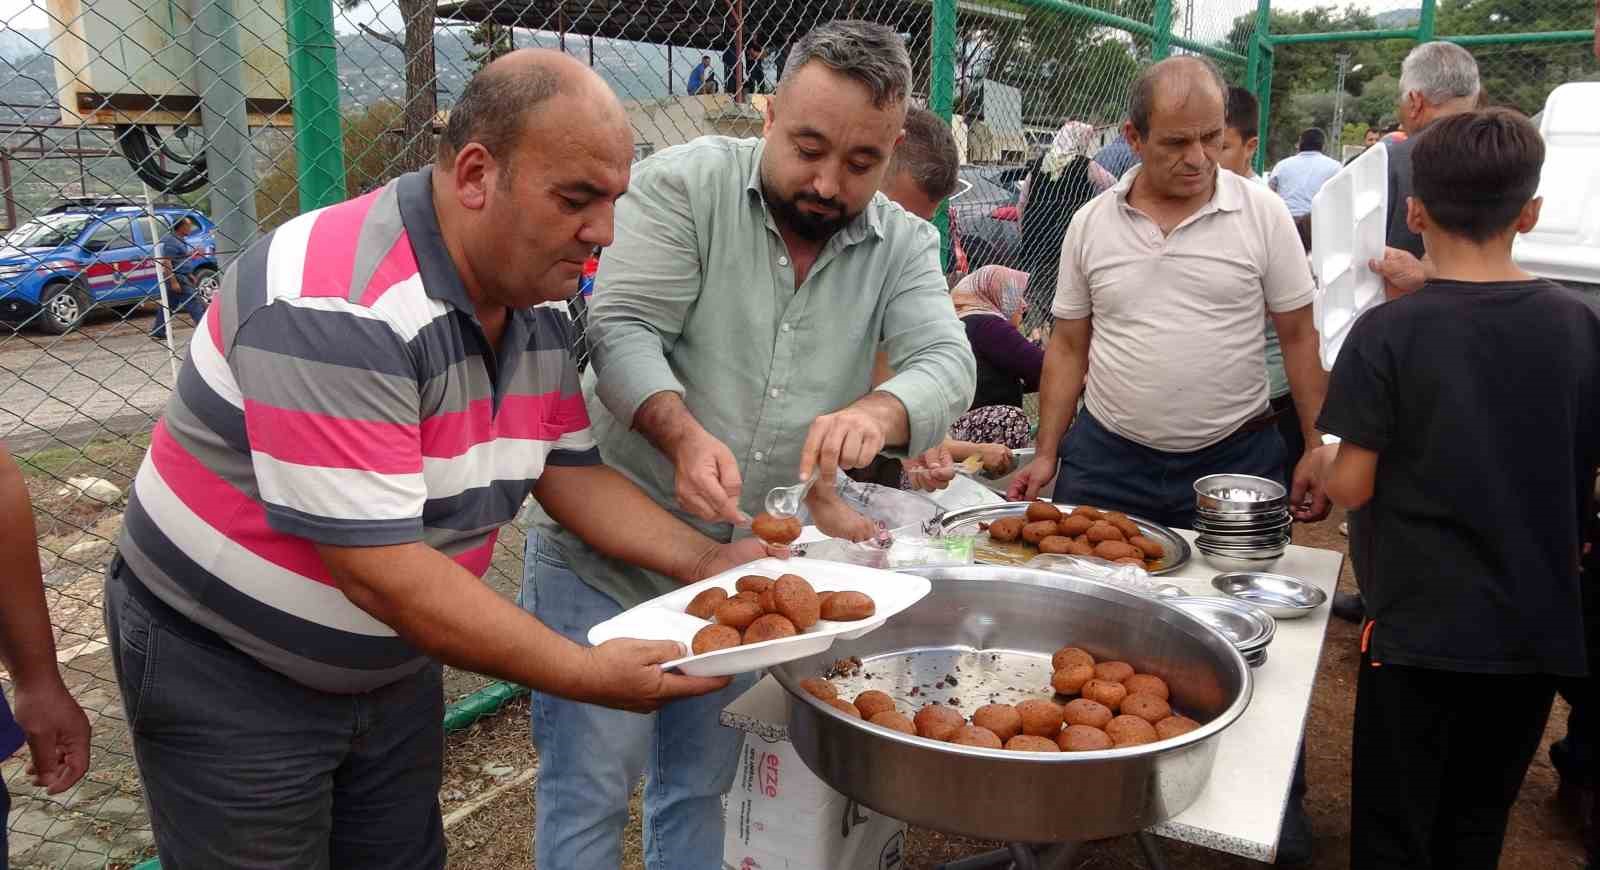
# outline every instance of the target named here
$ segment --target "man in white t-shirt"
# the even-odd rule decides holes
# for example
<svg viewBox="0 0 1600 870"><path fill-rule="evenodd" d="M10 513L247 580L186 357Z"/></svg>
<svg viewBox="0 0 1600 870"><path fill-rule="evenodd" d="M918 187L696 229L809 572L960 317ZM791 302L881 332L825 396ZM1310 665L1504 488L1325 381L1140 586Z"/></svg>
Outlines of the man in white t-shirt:
<svg viewBox="0 0 1600 870"><path fill-rule="evenodd" d="M1322 152L1326 140L1322 130L1309 127L1300 134L1298 153L1282 160L1275 166L1269 176L1269 186L1280 195L1288 206L1291 215L1296 218L1310 213L1314 196L1324 184L1340 171L1342 164Z"/></svg>
<svg viewBox="0 0 1600 870"><path fill-rule="evenodd" d="M1064 240L1053 312L1056 320L1046 355L1040 394L1041 417L1036 456L1015 478L1010 496L1032 498L1055 478L1055 500L1120 509L1171 526L1190 527L1194 517L1193 481L1206 474L1232 472L1284 479L1285 446L1271 416L1263 357L1265 313L1271 314L1279 335L1303 433L1311 436L1326 384L1311 318L1312 278L1293 220L1277 195L1217 166L1225 125L1225 85L1212 62L1187 55L1152 65L1135 82L1125 132L1143 162L1075 214ZM1297 470L1292 501L1297 516L1311 520L1326 514L1326 498Z"/></svg>

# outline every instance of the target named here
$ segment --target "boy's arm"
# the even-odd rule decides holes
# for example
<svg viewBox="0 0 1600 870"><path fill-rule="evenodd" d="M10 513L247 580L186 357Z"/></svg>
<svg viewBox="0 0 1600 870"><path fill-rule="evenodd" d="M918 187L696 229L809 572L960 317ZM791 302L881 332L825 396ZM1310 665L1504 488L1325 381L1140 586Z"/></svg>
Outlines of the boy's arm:
<svg viewBox="0 0 1600 870"><path fill-rule="evenodd" d="M1348 510L1363 507L1373 496L1379 456L1377 452L1349 442L1343 442L1335 448L1337 452L1324 479L1325 491L1335 504Z"/></svg>

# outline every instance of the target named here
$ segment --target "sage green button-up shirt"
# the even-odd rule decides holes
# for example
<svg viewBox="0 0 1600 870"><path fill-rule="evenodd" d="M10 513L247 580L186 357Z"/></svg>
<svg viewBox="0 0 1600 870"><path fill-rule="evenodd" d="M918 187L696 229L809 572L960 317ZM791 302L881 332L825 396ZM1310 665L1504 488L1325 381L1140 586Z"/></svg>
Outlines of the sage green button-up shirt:
<svg viewBox="0 0 1600 870"><path fill-rule="evenodd" d="M969 406L975 387L975 362L940 269L938 235L934 227L877 194L864 212L827 242L803 284L797 288L789 255L761 195L759 169L763 140L705 137L655 154L634 166L629 192L617 203L615 243L603 253L586 325L593 363L582 384L603 459L639 484L653 499L716 540L729 541L736 531L727 524L702 522L677 508L673 463L629 427L639 406L658 391L677 391L700 424L732 450L743 479L740 508L754 516L770 487L795 483L803 443L814 418L845 407L869 391L875 350L882 344L896 375L878 388L897 397L909 412L911 453L939 444L953 420ZM546 517L539 517L539 530L584 581L627 608L677 587L665 577L599 556Z"/></svg>

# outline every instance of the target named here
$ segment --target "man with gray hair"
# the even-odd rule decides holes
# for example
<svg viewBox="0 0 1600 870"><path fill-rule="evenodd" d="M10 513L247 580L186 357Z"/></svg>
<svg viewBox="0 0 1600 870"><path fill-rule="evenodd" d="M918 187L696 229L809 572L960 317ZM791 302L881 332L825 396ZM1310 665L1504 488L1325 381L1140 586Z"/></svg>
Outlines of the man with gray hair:
<svg viewBox="0 0 1600 870"><path fill-rule="evenodd" d="M945 287L936 229L878 195L905 125L912 70L906 47L894 30L862 21L823 23L795 43L777 93L768 103L763 140L706 136L636 163L627 196L618 201L614 243L602 260L587 326L594 360L582 390L602 454L669 511L715 540L742 538L770 488L869 464L881 450L914 455L936 445L973 396L976 364ZM532 731L540 753L535 845L537 866L570 870L618 867L632 786L644 775L645 861L649 868L702 870L722 865L724 795L736 770L741 736L717 723L722 709L755 682L755 673L736 675L730 687L646 717L573 702L541 690L532 696ZM540 518L528 538L522 603L568 637L581 638L596 624L679 586L679 581L608 558L555 523ZM837 499L824 504L816 487L808 503L812 521L830 535L847 520ZM873 354L881 345L896 375L871 387ZM632 536L632 517L620 515L618 535Z"/></svg>

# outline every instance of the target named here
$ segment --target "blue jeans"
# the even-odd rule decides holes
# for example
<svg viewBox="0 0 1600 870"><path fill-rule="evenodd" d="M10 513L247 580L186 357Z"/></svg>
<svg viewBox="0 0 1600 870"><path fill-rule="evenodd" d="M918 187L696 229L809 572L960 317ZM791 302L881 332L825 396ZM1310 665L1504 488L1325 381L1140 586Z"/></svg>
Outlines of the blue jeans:
<svg viewBox="0 0 1600 870"><path fill-rule="evenodd" d="M1252 432L1238 431L1212 446L1188 453L1171 453L1150 448L1127 439L1106 428L1085 409L1081 409L1058 449L1059 462L1054 495L1054 501L1120 510L1171 527L1192 528L1195 515L1194 480L1207 475L1221 473L1249 474L1288 483L1284 476L1286 449L1279 431L1271 425Z"/></svg>
<svg viewBox="0 0 1600 870"><path fill-rule="evenodd" d="M673 703L650 715L608 709L534 691L531 701L531 731L540 758L536 790L535 865L566 870L614 870L621 865L621 836L627 821L630 795L641 775L646 776L643 831L646 866L652 870L700 870L721 867L724 837L722 799L736 772L742 734L719 724L720 711L753 685L758 675L746 673L718 692ZM615 601L585 584L565 563L561 553L534 531L527 538L521 605L548 627L585 646L587 629L623 611Z"/></svg>
<svg viewBox="0 0 1600 870"><path fill-rule="evenodd" d="M174 316L181 313L186 313L198 324L205 313L207 304L193 284L189 276L179 276L171 287L168 300ZM167 311L158 305L155 317L155 325L151 335L156 338L165 338L167 329Z"/></svg>

